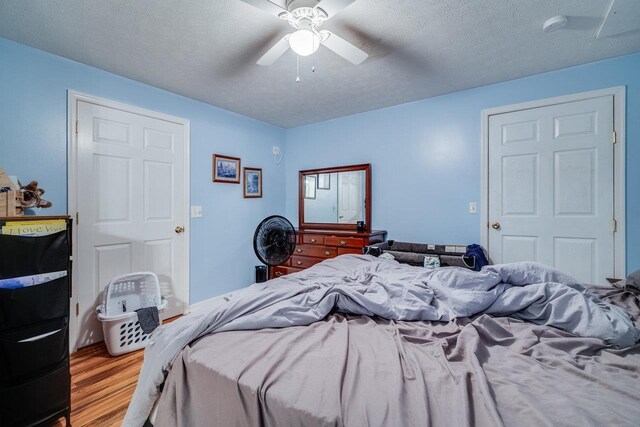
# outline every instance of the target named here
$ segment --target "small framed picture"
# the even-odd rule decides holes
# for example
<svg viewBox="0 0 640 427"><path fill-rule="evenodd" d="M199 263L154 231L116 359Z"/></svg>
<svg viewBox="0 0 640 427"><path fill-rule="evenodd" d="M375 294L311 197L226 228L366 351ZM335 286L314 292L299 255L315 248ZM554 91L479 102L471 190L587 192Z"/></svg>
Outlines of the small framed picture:
<svg viewBox="0 0 640 427"><path fill-rule="evenodd" d="M213 156L213 182L234 183L240 183L241 161L242 159L223 155L215 154Z"/></svg>
<svg viewBox="0 0 640 427"><path fill-rule="evenodd" d="M317 175L306 175L305 178L305 194L304 198L307 199L316 199L316 195Z"/></svg>
<svg viewBox="0 0 640 427"><path fill-rule="evenodd" d="M243 194L244 198L262 198L262 168L254 168L246 167L243 168L244 182L244 189Z"/></svg>
<svg viewBox="0 0 640 427"><path fill-rule="evenodd" d="M326 190L330 190L330 179L331 175L328 173L324 174L318 174L317 187L317 189Z"/></svg>

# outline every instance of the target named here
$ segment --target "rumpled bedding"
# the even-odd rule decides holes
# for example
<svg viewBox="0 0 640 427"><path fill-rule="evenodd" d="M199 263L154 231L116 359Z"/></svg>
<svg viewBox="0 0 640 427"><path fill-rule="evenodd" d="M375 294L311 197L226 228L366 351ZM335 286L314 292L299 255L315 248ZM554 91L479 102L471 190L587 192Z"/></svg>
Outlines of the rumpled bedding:
<svg viewBox="0 0 640 427"><path fill-rule="evenodd" d="M423 269L365 255L344 255L324 262L304 271L240 290L220 300L208 310L195 313L158 328L145 352L145 359L138 384L124 421L124 426L140 426L144 424L162 384L176 357L194 340L215 332L264 329L309 325L321 321L334 312L375 317L396 321L447 321L482 314L511 317L540 325L551 326L576 336L593 338L613 347L627 348L639 341L640 334L623 308L605 303L570 277L560 272L535 263L521 263L487 266L480 273L459 268Z"/></svg>
<svg viewBox="0 0 640 427"><path fill-rule="evenodd" d="M334 313L311 325L247 331L231 331L206 335L187 346L173 363L157 405L154 427L229 426L325 427L330 426L410 426L429 427L474 426L478 427L521 426L620 426L637 427L640 423L640 344L615 350L599 339L578 337L558 329L506 317L483 315L444 322L387 320L382 318ZM637 317L640 313L640 300L623 291L615 293L610 288L601 290L612 296L606 300L625 305Z"/></svg>

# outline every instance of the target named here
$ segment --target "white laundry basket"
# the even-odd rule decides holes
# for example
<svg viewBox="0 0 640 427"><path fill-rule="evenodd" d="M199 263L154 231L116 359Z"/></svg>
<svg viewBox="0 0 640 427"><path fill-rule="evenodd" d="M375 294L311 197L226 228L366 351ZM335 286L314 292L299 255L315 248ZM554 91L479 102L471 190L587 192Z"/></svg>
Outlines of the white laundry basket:
<svg viewBox="0 0 640 427"><path fill-rule="evenodd" d="M161 314L163 309L167 307L167 301L161 296L158 278L153 272L137 272L116 277L105 287L102 304L96 308L96 314L102 324L105 343L110 355L115 356L130 352L145 347L149 340L150 334L146 334L140 327L136 311L141 308L156 306Z"/></svg>

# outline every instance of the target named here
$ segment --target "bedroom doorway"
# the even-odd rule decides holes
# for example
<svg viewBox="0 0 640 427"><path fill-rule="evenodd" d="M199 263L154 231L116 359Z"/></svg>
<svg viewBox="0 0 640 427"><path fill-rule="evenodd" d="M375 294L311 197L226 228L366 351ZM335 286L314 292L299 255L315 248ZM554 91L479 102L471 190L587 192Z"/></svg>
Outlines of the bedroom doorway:
<svg viewBox="0 0 640 427"><path fill-rule="evenodd" d="M337 174L339 191L338 192L339 201L338 204L338 223L345 224L351 224L364 219L363 213L364 187L364 173L361 171L343 172Z"/></svg>
<svg viewBox="0 0 640 427"><path fill-rule="evenodd" d="M483 111L483 199L482 240L493 263L528 261L541 262L568 273L583 283L605 285L607 277L625 277L624 182L624 88L614 88Z"/></svg>
<svg viewBox="0 0 640 427"><path fill-rule="evenodd" d="M138 271L153 271L159 277L162 294L170 303L163 313L164 319L188 312L188 249L189 121L105 100L69 92L69 214L74 216L74 256L70 334L71 351L103 340L102 328L94 313L96 306L101 303L101 292L109 281L117 275Z"/></svg>

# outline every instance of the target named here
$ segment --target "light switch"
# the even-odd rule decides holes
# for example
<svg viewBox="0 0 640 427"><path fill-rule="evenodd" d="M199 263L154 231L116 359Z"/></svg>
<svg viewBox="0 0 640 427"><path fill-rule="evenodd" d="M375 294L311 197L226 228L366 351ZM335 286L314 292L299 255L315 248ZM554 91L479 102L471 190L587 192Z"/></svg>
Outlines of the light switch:
<svg viewBox="0 0 640 427"><path fill-rule="evenodd" d="M194 218L198 218L202 217L203 213L202 206L191 206L191 217Z"/></svg>
<svg viewBox="0 0 640 427"><path fill-rule="evenodd" d="M477 214L477 203L475 202L469 202L469 213L472 214Z"/></svg>

